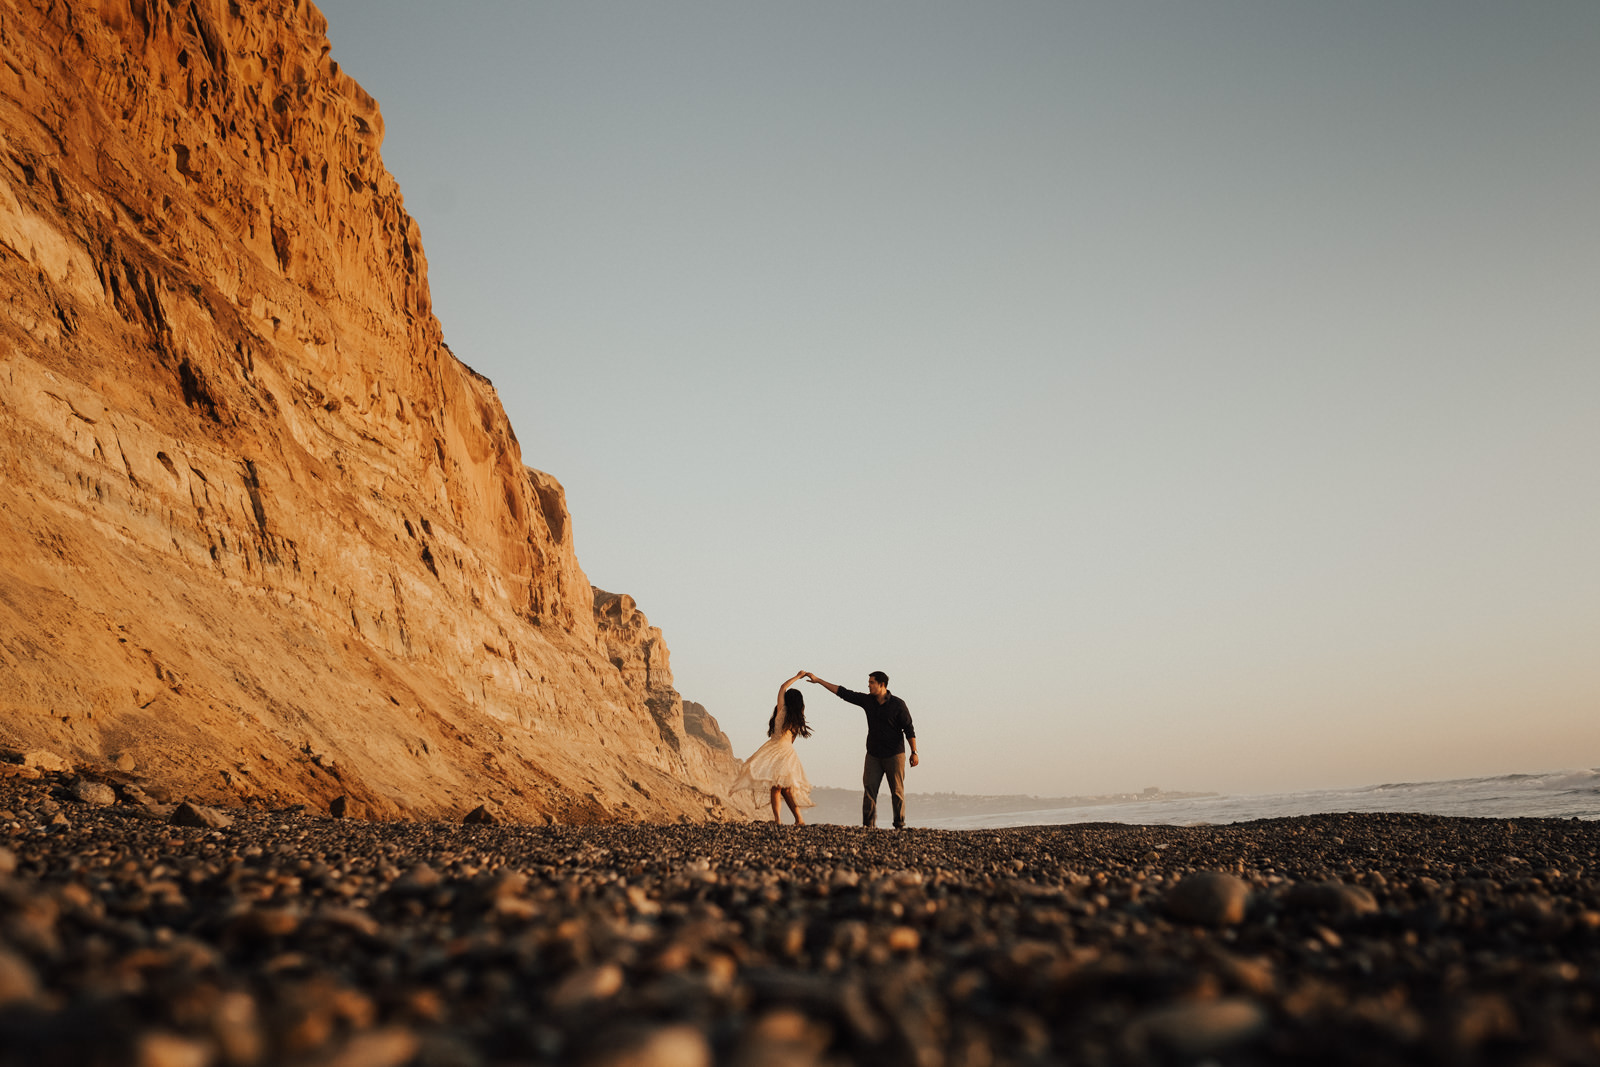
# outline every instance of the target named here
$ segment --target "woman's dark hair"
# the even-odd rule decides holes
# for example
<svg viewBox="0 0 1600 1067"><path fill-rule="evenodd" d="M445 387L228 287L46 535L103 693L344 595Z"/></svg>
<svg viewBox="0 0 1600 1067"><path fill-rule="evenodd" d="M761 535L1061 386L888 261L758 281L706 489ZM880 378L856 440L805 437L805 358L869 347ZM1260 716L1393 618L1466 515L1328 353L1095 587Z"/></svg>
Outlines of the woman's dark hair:
<svg viewBox="0 0 1600 1067"><path fill-rule="evenodd" d="M813 733L805 718L803 693L794 689L784 691L785 713L785 730L794 733L800 737L809 737ZM768 737L772 736L776 727L776 707L769 720Z"/></svg>

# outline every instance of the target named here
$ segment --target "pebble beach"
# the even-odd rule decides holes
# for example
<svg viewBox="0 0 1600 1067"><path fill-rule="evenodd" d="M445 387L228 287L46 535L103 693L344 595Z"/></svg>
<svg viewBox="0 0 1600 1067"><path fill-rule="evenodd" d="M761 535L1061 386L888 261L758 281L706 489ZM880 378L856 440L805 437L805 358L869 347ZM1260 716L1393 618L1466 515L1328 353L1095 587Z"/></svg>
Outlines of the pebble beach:
<svg viewBox="0 0 1600 1067"><path fill-rule="evenodd" d="M918 1065L1075 1064L1584 1064L1600 1062L1600 826L1587 820L1474 819L1395 814L1322 815L1203 827L1092 824L962 831L755 824L550 826L362 822L306 811L176 809L115 781L92 782L65 772L0 780L0 1065L135 1064L140 1067L587 1064L611 1067L861 1063Z"/></svg>

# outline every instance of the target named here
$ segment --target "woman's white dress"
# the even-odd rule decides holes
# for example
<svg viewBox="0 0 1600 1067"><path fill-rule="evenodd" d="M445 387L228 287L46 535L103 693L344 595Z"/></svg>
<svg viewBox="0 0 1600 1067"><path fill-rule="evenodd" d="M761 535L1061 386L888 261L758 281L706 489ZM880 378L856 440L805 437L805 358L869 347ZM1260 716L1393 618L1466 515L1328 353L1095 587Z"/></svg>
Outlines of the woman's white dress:
<svg viewBox="0 0 1600 1067"><path fill-rule="evenodd" d="M814 807L810 794L811 787L793 744L794 735L785 728L785 709L781 703L777 706L773 735L745 761L730 791L748 790L759 804L769 802L772 787L790 789L796 807Z"/></svg>

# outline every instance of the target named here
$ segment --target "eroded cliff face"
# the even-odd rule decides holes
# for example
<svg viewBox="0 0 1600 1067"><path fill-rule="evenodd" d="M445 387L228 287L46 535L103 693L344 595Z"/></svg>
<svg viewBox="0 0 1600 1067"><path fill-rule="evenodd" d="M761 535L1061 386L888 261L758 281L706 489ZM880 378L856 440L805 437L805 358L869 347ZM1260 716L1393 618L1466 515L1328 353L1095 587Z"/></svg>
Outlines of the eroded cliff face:
<svg viewBox="0 0 1600 1067"><path fill-rule="evenodd" d="M696 780L711 782L724 791L737 775L740 765L725 734L701 705L684 701L673 685L669 652L660 629L651 625L631 596L595 589L593 603L600 648L628 686L647 708L662 745L677 753ZM728 798L724 792L722 799L741 812L746 806L740 797Z"/></svg>
<svg viewBox="0 0 1600 1067"><path fill-rule="evenodd" d="M699 733L687 733L657 629L604 615L577 560L564 494L556 479L526 467L492 385L452 356L431 311L419 232L378 154L384 127L376 103L332 61L323 16L307 1L0 0L0 509L0 743L50 748L81 761L129 756L142 773L171 780L200 800L326 800L344 794L371 815L455 815L488 798L512 817L569 819L718 818L727 758ZM628 673L636 659L665 672L642 682Z"/></svg>

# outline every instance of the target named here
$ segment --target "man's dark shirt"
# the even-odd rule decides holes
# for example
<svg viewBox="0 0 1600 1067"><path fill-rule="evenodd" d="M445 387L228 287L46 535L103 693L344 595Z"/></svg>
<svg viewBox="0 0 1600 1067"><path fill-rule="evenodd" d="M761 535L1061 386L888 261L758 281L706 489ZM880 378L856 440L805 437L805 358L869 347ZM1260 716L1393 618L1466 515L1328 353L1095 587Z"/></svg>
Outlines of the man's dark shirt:
<svg viewBox="0 0 1600 1067"><path fill-rule="evenodd" d="M904 701L891 693L887 693L883 703L870 693L859 693L840 686L836 695L846 701L862 707L865 712L868 728L866 743L867 754L877 758L890 758L905 751L904 738L916 737L910 713Z"/></svg>

